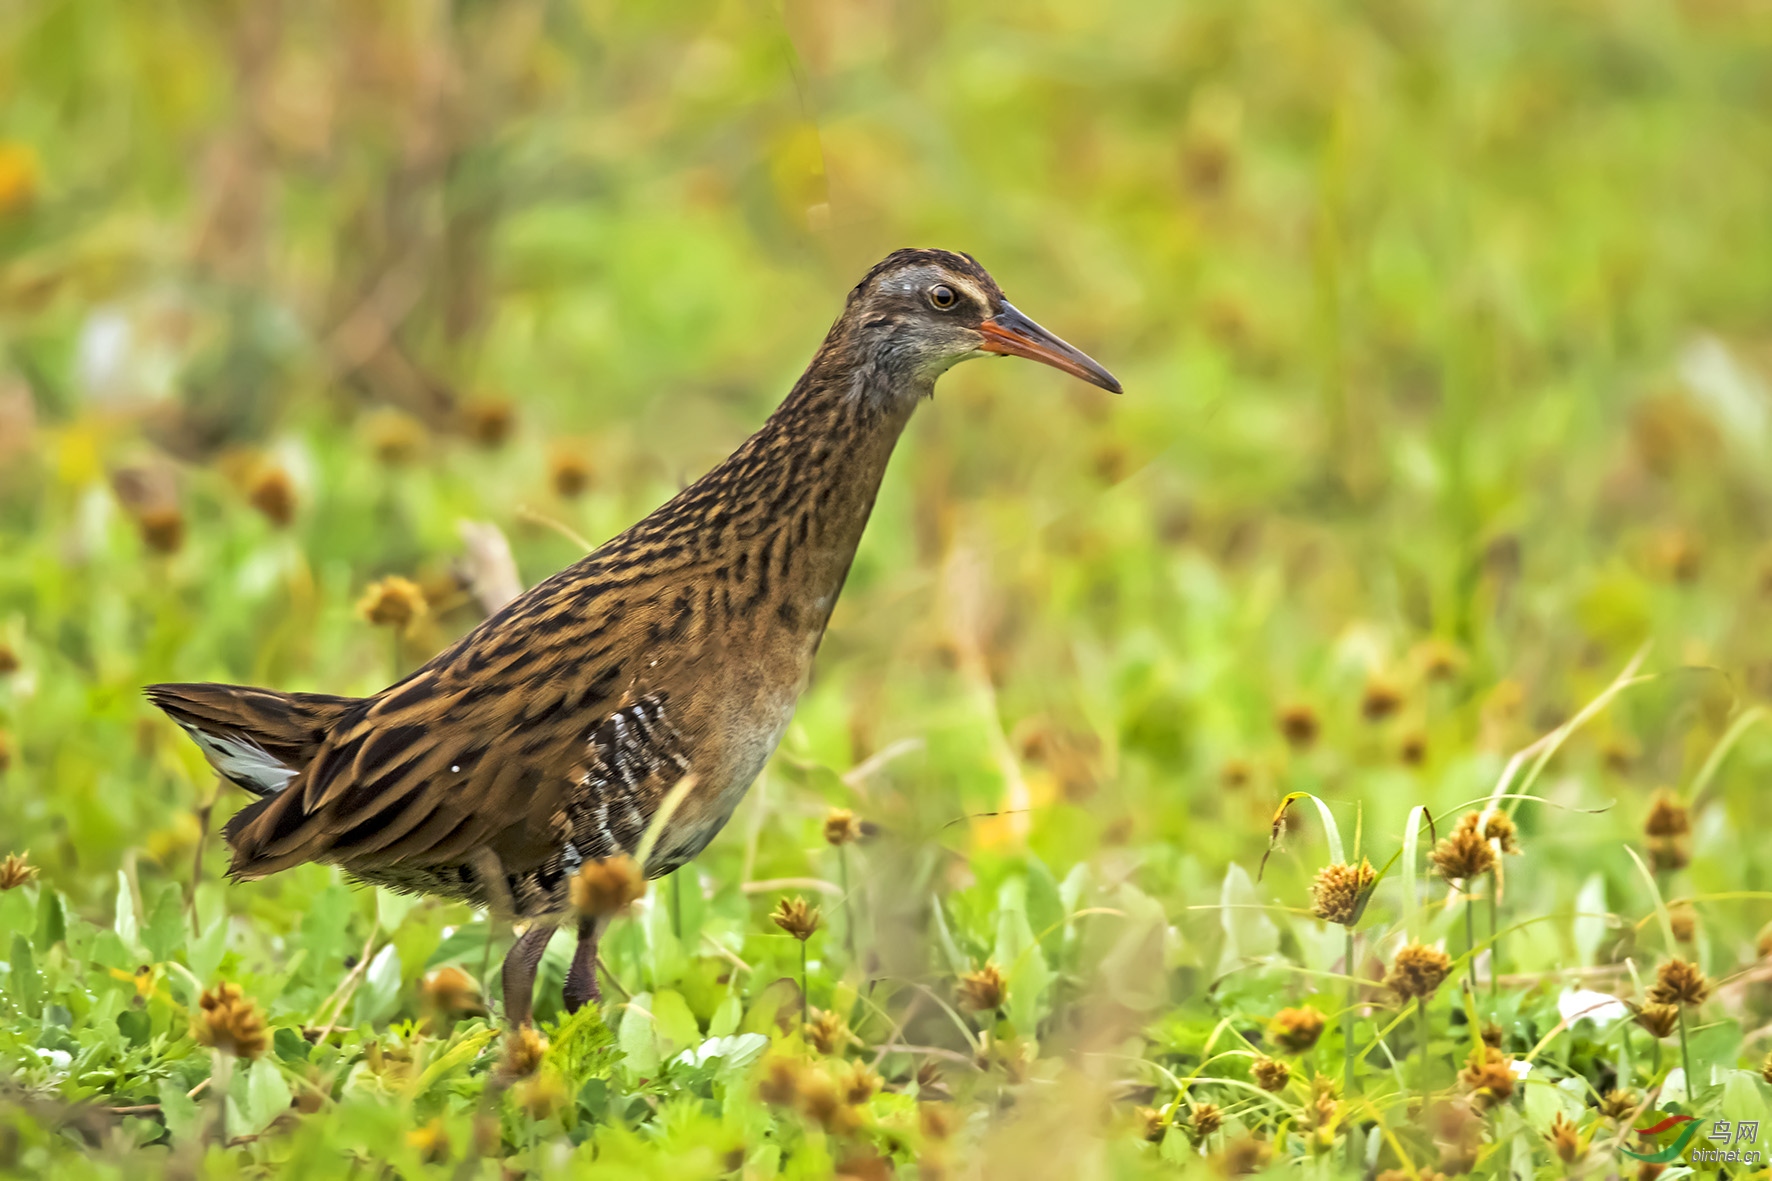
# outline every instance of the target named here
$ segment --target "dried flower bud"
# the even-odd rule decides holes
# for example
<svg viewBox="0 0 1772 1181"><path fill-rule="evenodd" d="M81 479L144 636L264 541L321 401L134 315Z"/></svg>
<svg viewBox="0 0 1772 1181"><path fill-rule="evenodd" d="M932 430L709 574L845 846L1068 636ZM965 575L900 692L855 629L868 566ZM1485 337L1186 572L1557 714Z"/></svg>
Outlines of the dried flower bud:
<svg viewBox="0 0 1772 1181"><path fill-rule="evenodd" d="M1217 1105L1207 1102L1200 1102L1193 1106L1189 1121L1189 1127L1192 1137L1197 1141L1203 1140L1219 1130L1223 1122L1223 1112Z"/></svg>
<svg viewBox="0 0 1772 1181"><path fill-rule="evenodd" d="M1431 997L1450 972L1452 960L1444 951L1418 943L1413 943L1400 948L1384 983L1404 1000Z"/></svg>
<svg viewBox="0 0 1772 1181"><path fill-rule="evenodd" d="M1459 821L1459 827L1475 829L1481 823L1483 840L1494 843L1503 854L1518 855L1521 851L1518 841L1517 828L1512 818L1500 810L1491 810L1486 815L1476 812L1468 813Z"/></svg>
<svg viewBox="0 0 1772 1181"><path fill-rule="evenodd" d="M1276 1093L1283 1090L1289 1082L1291 1069L1286 1062L1264 1056L1257 1056L1252 1063L1251 1072L1256 1084L1264 1090Z"/></svg>
<svg viewBox="0 0 1772 1181"><path fill-rule="evenodd" d="M1233 757L1226 760L1220 767L1219 779L1220 785L1229 790L1241 789L1250 783L1254 777L1254 766L1247 758Z"/></svg>
<svg viewBox="0 0 1772 1181"><path fill-rule="evenodd" d="M1135 1115L1141 1127L1144 1139L1150 1142L1160 1142L1164 1137L1168 1124L1168 1118L1161 1109L1141 1106L1136 1109Z"/></svg>
<svg viewBox="0 0 1772 1181"><path fill-rule="evenodd" d="M548 1050L548 1041L532 1025L526 1025L505 1033L503 1041L504 1048L499 1072L507 1080L531 1076L538 1070Z"/></svg>
<svg viewBox="0 0 1772 1181"><path fill-rule="evenodd" d="M428 607L422 591L417 584L406 578L395 575L370 584L357 606L358 613L368 623L404 632L427 613Z"/></svg>
<svg viewBox="0 0 1772 1181"><path fill-rule="evenodd" d="M1475 824L1479 814L1472 812L1465 818L1473 823L1460 823L1450 836L1440 839L1433 848L1431 860L1436 871L1447 883L1462 882L1467 883L1489 872L1495 865L1495 853L1489 842L1477 828Z"/></svg>
<svg viewBox="0 0 1772 1181"><path fill-rule="evenodd" d="M829 1132L845 1131L855 1114L844 1105L837 1088L829 1077L820 1070L808 1069L801 1072L798 1082L797 1104L802 1113Z"/></svg>
<svg viewBox="0 0 1772 1181"><path fill-rule="evenodd" d="M847 1048L851 1039L848 1027L840 1014L827 1010L818 1012L816 1016L804 1025L804 1035L807 1042L823 1055L837 1054Z"/></svg>
<svg viewBox="0 0 1772 1181"><path fill-rule="evenodd" d="M799 1091L799 1080L802 1069L798 1062L783 1055L775 1054L764 1060L757 1085L759 1097L766 1103L777 1106L787 1106L793 1103Z"/></svg>
<svg viewBox="0 0 1772 1181"><path fill-rule="evenodd" d="M454 1017L481 1015L486 1012L478 983L468 972L456 965L445 965L427 974L421 982L421 990L427 1006L447 1016Z"/></svg>
<svg viewBox="0 0 1772 1181"><path fill-rule="evenodd" d="M861 826L853 812L847 809L832 809L823 823L824 839L833 846L841 846L861 839Z"/></svg>
<svg viewBox="0 0 1772 1181"><path fill-rule="evenodd" d="M0 642L0 676L10 675L20 668L20 660L13 648L4 642Z"/></svg>
<svg viewBox="0 0 1772 1181"><path fill-rule="evenodd" d="M1650 1003L1694 1006L1702 1005L1708 997L1713 985L1696 964L1681 959L1669 959L1658 967L1656 982L1647 993Z"/></svg>
<svg viewBox="0 0 1772 1181"><path fill-rule="evenodd" d="M1325 921L1349 927L1354 926L1359 920L1377 880L1376 872L1367 860L1363 859L1357 867L1344 862L1330 864L1318 872L1311 888L1313 916Z"/></svg>
<svg viewBox="0 0 1772 1181"><path fill-rule="evenodd" d="M1480 1031L1480 1038L1484 1044L1493 1047L1500 1048L1505 1033L1499 1024L1491 1021L1484 1023Z"/></svg>
<svg viewBox="0 0 1772 1181"><path fill-rule="evenodd" d="M224 982L200 994L198 1013L192 1017L192 1035L202 1044L246 1060L254 1059L267 1049L269 1040L263 1019L254 1002L245 996L237 985Z"/></svg>
<svg viewBox="0 0 1772 1181"><path fill-rule="evenodd" d="M1587 1145L1572 1122L1563 1113L1559 1112L1554 1117L1547 1139L1558 1158L1566 1164L1572 1164L1586 1156Z"/></svg>
<svg viewBox="0 0 1772 1181"><path fill-rule="evenodd" d="M515 409L508 400L495 397L487 397L473 400L461 408L461 429L473 441L484 448L491 449L501 446L508 440L515 423Z"/></svg>
<svg viewBox="0 0 1772 1181"><path fill-rule="evenodd" d="M1515 1088L1515 1076L1512 1070L1512 1059L1494 1047L1485 1046L1471 1054L1465 1067L1460 1073L1460 1080L1471 1093L1471 1102L1481 1112L1508 1101Z"/></svg>
<svg viewBox="0 0 1772 1181"><path fill-rule="evenodd" d="M1287 742L1295 748L1306 748L1315 743L1320 730L1320 723L1316 712L1309 704L1295 703L1283 707L1276 716L1276 724Z"/></svg>
<svg viewBox="0 0 1772 1181"><path fill-rule="evenodd" d="M1641 1098L1636 1091L1629 1089L1615 1089L1607 1091L1601 1098L1598 1107L1601 1117L1616 1123L1621 1123L1632 1117L1641 1106Z"/></svg>
<svg viewBox="0 0 1772 1181"><path fill-rule="evenodd" d="M1007 998L1007 982L995 962L987 962L981 969L964 974L960 977L956 992L960 1007L977 1012L989 1012L1001 1008Z"/></svg>
<svg viewBox="0 0 1772 1181"><path fill-rule="evenodd" d="M801 942L807 941L820 925L820 909L810 905L801 897L796 896L792 899L781 899L770 917L777 926Z"/></svg>
<svg viewBox="0 0 1772 1181"><path fill-rule="evenodd" d="M0 865L0 891L9 891L20 887L37 878L40 868L28 864L29 850L21 854L9 854Z"/></svg>
<svg viewBox="0 0 1772 1181"><path fill-rule="evenodd" d="M1367 681L1361 700L1361 713L1368 722L1379 722L1393 715L1403 704L1403 695L1396 685L1383 678L1373 677Z"/></svg>
<svg viewBox="0 0 1772 1181"><path fill-rule="evenodd" d="M556 448L549 457L549 480L556 494L565 499L577 498L587 490L591 482L592 470L588 460L576 450Z"/></svg>
<svg viewBox="0 0 1772 1181"><path fill-rule="evenodd" d="M1253 1175L1266 1169L1273 1156L1272 1146L1266 1141L1245 1134L1226 1145L1216 1162L1220 1172L1227 1176L1234 1177Z"/></svg>
<svg viewBox="0 0 1772 1181"><path fill-rule="evenodd" d="M1687 806L1675 795L1666 789L1659 789L1653 797L1644 824L1644 834L1650 838L1686 836L1690 833L1690 818Z"/></svg>
<svg viewBox="0 0 1772 1181"><path fill-rule="evenodd" d="M1441 638L1430 638L1417 644L1411 654L1411 661L1424 679L1431 681L1445 681L1453 679L1464 669L1466 662L1465 654L1454 644Z"/></svg>
<svg viewBox="0 0 1772 1181"><path fill-rule="evenodd" d="M863 1106L880 1090L882 1083L880 1076L862 1062L855 1062L839 1080L839 1085L844 1102L852 1106Z"/></svg>
<svg viewBox="0 0 1772 1181"><path fill-rule="evenodd" d="M397 410L383 409L374 412L367 416L362 427L378 460L388 466L398 466L408 463L420 454L427 442L427 433L422 425L410 416Z"/></svg>
<svg viewBox="0 0 1772 1181"><path fill-rule="evenodd" d="M1405 734L1398 743L1398 759L1407 766L1419 766L1427 760L1427 739L1425 734L1417 730Z"/></svg>
<svg viewBox="0 0 1772 1181"><path fill-rule="evenodd" d="M247 486L247 497L252 506L276 527L286 527L293 521L296 501L294 486L289 474L283 467L273 464L266 464L253 471Z"/></svg>
<svg viewBox="0 0 1772 1181"><path fill-rule="evenodd" d="M1652 837L1645 840L1649 868L1657 873L1674 872L1685 868L1690 862L1689 839L1682 837Z"/></svg>
<svg viewBox="0 0 1772 1181"><path fill-rule="evenodd" d="M647 883L644 873L631 856L619 853L605 860L585 862L571 879L569 890L571 904L580 915L590 918L610 918L624 913L647 892Z"/></svg>
<svg viewBox="0 0 1772 1181"><path fill-rule="evenodd" d="M939 1142L948 1140L954 1134L956 1121L952 1110L943 1104L933 1103L923 1103L918 1105L919 1128L922 1134L928 1140Z"/></svg>
<svg viewBox="0 0 1772 1181"><path fill-rule="evenodd" d="M1761 928L1756 937L1756 954L1760 959L1772 958L1772 921Z"/></svg>
<svg viewBox="0 0 1772 1181"><path fill-rule="evenodd" d="M1697 921L1696 911L1689 905L1680 905L1669 908L1669 924L1675 940L1681 943L1691 943L1695 937Z"/></svg>
<svg viewBox="0 0 1772 1181"><path fill-rule="evenodd" d="M1633 1009L1633 1019L1637 1025L1659 1040L1665 1039L1672 1035L1678 1027L1679 1007L1675 1004L1652 1003Z"/></svg>
<svg viewBox="0 0 1772 1181"><path fill-rule="evenodd" d="M1274 1043L1290 1053L1301 1054L1308 1051L1316 1045L1325 1027L1325 1015L1313 1006L1306 1005L1301 1007L1281 1009L1275 1016L1269 1026L1269 1036Z"/></svg>
<svg viewBox="0 0 1772 1181"><path fill-rule="evenodd" d="M172 555L182 548L186 531L186 523L182 510L175 505L145 507L136 514L135 519L142 541L150 550L163 555Z"/></svg>

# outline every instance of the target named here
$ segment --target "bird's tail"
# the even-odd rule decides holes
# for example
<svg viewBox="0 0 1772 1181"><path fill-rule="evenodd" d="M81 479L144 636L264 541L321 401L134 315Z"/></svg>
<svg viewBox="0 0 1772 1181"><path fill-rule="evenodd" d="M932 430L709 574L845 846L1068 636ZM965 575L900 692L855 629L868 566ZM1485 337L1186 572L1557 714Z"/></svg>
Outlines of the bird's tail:
<svg viewBox="0 0 1772 1181"><path fill-rule="evenodd" d="M285 789L314 756L326 735L360 699L316 694L286 694L260 688L207 683L174 683L150 685L144 690L150 701L187 731L219 775L258 797L270 797Z"/></svg>

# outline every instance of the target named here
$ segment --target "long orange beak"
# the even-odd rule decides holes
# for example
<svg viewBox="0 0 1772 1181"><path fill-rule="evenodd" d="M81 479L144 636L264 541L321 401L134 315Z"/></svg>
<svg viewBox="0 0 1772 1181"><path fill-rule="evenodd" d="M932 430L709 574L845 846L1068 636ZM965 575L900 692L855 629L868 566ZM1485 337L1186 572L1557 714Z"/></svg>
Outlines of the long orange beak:
<svg viewBox="0 0 1772 1181"><path fill-rule="evenodd" d="M1001 312L980 324L978 330L984 338L979 351L1027 358L1041 362L1116 394L1123 392L1119 381L1103 367L1087 355L1046 330L1005 301Z"/></svg>

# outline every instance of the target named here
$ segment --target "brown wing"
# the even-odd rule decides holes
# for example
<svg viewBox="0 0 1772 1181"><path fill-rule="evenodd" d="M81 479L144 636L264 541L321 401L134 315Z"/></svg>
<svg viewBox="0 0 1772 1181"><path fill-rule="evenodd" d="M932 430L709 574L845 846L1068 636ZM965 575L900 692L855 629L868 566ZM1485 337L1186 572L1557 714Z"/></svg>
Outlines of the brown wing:
<svg viewBox="0 0 1772 1181"><path fill-rule="evenodd" d="M239 813L226 829L236 878L255 878L314 859L353 870L453 865L494 853L508 874L524 874L556 859L594 807L609 777L591 769L601 761L596 736L620 711L647 697L638 686L659 672L656 640L672 618L673 601L630 582L598 587L594 565L565 571L522 596L424 668L347 713L287 790ZM658 786L649 780L625 786L610 799L617 804L650 799ZM631 828L630 809L621 807L620 823Z"/></svg>
<svg viewBox="0 0 1772 1181"><path fill-rule="evenodd" d="M152 703L164 711L193 738L219 775L259 797L283 790L316 755L334 726L353 708L361 704L360 699L314 694L289 694L252 687L207 683L172 683L147 686L145 692Z"/></svg>

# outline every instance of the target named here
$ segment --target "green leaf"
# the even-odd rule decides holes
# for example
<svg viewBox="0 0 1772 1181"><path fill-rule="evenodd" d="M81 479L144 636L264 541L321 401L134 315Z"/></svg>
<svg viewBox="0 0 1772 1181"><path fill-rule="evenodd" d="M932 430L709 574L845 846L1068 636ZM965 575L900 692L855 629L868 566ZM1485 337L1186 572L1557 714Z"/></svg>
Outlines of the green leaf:
<svg viewBox="0 0 1772 1181"><path fill-rule="evenodd" d="M225 953L229 928L229 917L224 913L214 920L200 938L190 943L187 949L187 962L192 972L199 980L208 981L215 978Z"/></svg>
<svg viewBox="0 0 1772 1181"><path fill-rule="evenodd" d="M114 911L114 931L125 947L135 954L138 959L146 953L140 942L140 923L134 896L126 873L120 869L117 874L118 888Z"/></svg>
<svg viewBox="0 0 1772 1181"><path fill-rule="evenodd" d="M201 1131L202 1115L198 1102L186 1095L186 1089L173 1079L164 1079L159 1082L157 1089L162 1116L174 1145L182 1145L192 1142Z"/></svg>
<svg viewBox="0 0 1772 1181"><path fill-rule="evenodd" d="M1011 877L1003 882L998 894L997 935L993 958L1006 975L1008 986L1008 1017L1018 1030L1032 1031L1045 1013L1047 992L1053 977L1032 929L1027 913L1027 878Z"/></svg>
<svg viewBox="0 0 1772 1181"><path fill-rule="evenodd" d="M1422 827L1428 815L1427 807L1418 805L1410 810L1405 827L1401 855L1403 879L1403 928L1407 939L1413 942L1420 939L1418 860Z"/></svg>
<svg viewBox="0 0 1772 1181"><path fill-rule="evenodd" d="M708 1034L709 1038L726 1037L736 1032L743 1014L743 1003L735 990L729 992L717 1007L710 1020Z"/></svg>
<svg viewBox="0 0 1772 1181"><path fill-rule="evenodd" d="M480 921L463 924L445 938L426 961L425 971L447 964L471 963L477 964L485 958L486 947L493 934L491 923Z"/></svg>
<svg viewBox="0 0 1772 1181"><path fill-rule="evenodd" d="M589 1078L606 1076L617 1057L615 1035L604 1022L597 1006L587 1004L565 1019L554 1031L546 1058L564 1077L569 1087L577 1088Z"/></svg>
<svg viewBox="0 0 1772 1181"><path fill-rule="evenodd" d="M1577 895L1573 925L1573 937L1577 953L1577 962L1582 965L1595 964L1598 950L1605 937L1609 925L1604 874L1596 871L1587 878Z"/></svg>
<svg viewBox="0 0 1772 1181"><path fill-rule="evenodd" d="M181 891L176 885L168 883L158 894L145 929L142 933L142 941L152 962L162 963L172 960L176 951L183 946L187 936ZM210 982L205 978L199 977L206 985Z"/></svg>
<svg viewBox="0 0 1772 1181"><path fill-rule="evenodd" d="M37 950L47 952L56 944L66 941L67 936L67 925L64 905L58 892L45 886L40 889L35 943Z"/></svg>
<svg viewBox="0 0 1772 1181"><path fill-rule="evenodd" d="M376 894L377 921L381 932L390 936L398 930L408 915L423 899L419 895L403 894L377 887Z"/></svg>
<svg viewBox="0 0 1772 1181"><path fill-rule="evenodd" d="M375 954L358 990L353 1009L353 1025L377 1024L391 1016L398 1004L401 981L401 963L396 947L388 942Z"/></svg>
<svg viewBox="0 0 1772 1181"><path fill-rule="evenodd" d="M29 1016L39 1016L42 993L42 981L35 964L31 945L22 933L15 932L12 942L8 980L9 991L16 997Z"/></svg>
<svg viewBox="0 0 1772 1181"><path fill-rule="evenodd" d="M948 961L950 969L955 975L972 970L974 966L960 951L952 936L947 920L942 899L938 896L932 894L931 903L938 943Z"/></svg>
<svg viewBox="0 0 1772 1181"><path fill-rule="evenodd" d="M653 994L651 1009L654 1019L654 1030L661 1043L659 1048L661 1057L668 1057L683 1049L699 1044L702 1040L702 1034L697 1021L683 996L674 990L664 989Z"/></svg>
<svg viewBox="0 0 1772 1181"><path fill-rule="evenodd" d="M1050 960L1055 960L1062 955L1068 929L1065 920L1068 913L1057 879L1043 860L1030 852L1026 858L1027 870L1027 914L1029 923L1039 937L1043 950Z"/></svg>
<svg viewBox="0 0 1772 1181"><path fill-rule="evenodd" d="M252 1062L246 1073L244 1113L245 1126L235 1129L231 1124L230 1131L239 1134L255 1134L266 1128L280 1115L290 1107L292 1094L274 1059L269 1056L262 1056Z"/></svg>
<svg viewBox="0 0 1772 1181"><path fill-rule="evenodd" d="M660 1062L654 1034L654 1021L650 1008L652 997L650 993L642 992L634 996L624 1009L618 1033L618 1044L623 1056L623 1064L630 1080L652 1076L656 1073Z"/></svg>
<svg viewBox="0 0 1772 1181"><path fill-rule="evenodd" d="M1279 949L1279 930L1261 905L1261 900L1250 877L1240 864L1233 862L1228 867L1221 887L1220 922L1226 938L1217 974L1222 975L1250 961L1273 956Z"/></svg>

